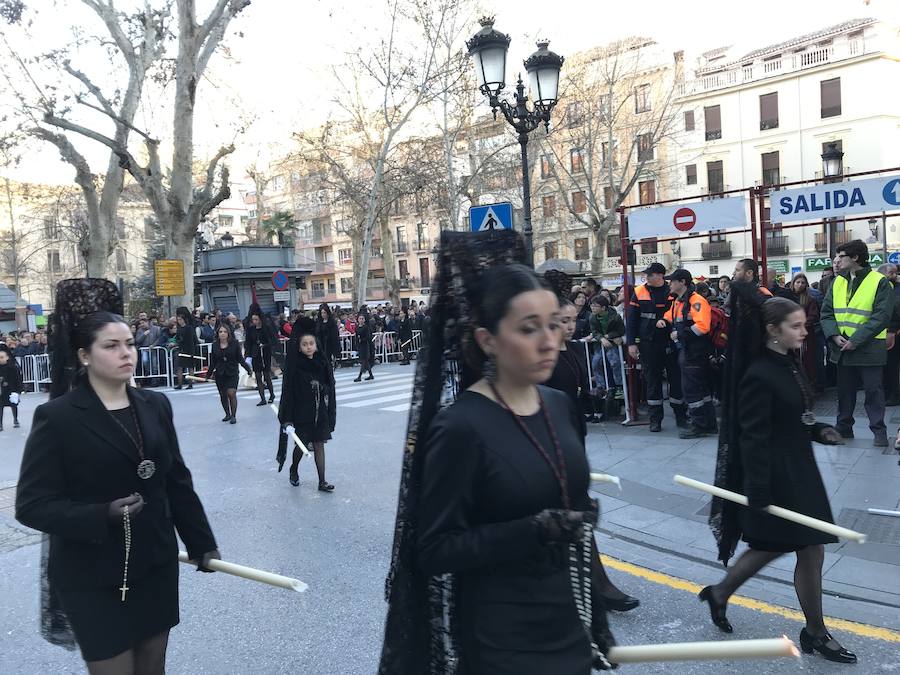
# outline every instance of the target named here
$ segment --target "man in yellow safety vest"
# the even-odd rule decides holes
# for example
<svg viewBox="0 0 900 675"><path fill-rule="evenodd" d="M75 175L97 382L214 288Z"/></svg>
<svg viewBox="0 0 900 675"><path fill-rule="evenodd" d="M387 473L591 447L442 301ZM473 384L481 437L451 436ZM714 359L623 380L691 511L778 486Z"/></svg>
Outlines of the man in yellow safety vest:
<svg viewBox="0 0 900 675"><path fill-rule="evenodd" d="M858 386L860 380L865 391L865 407L876 448L888 446L884 419L885 403L883 384L883 368L887 361L886 330L893 310L894 290L885 276L871 269L868 262L868 248L862 240L854 240L837 247L834 262L836 276L826 295L821 312L821 325L829 346L830 360L837 365L838 411L836 428L844 438L853 438L854 411Z"/></svg>

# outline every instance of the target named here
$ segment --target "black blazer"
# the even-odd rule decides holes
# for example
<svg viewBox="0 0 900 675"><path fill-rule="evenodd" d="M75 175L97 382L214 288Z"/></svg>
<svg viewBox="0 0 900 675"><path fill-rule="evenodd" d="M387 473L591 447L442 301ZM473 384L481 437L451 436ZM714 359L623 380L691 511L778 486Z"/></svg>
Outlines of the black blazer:
<svg viewBox="0 0 900 675"><path fill-rule="evenodd" d="M225 380L237 377L239 374L239 368L243 366L247 373L252 372L246 365L242 356L240 344L235 340L231 340L223 351L217 338L216 339L210 351L210 358L208 372L211 376L214 372L216 377Z"/></svg>
<svg viewBox="0 0 900 675"><path fill-rule="evenodd" d="M49 575L59 589L95 588L122 584L124 560L124 538L122 525L108 520L109 502L138 491L146 501L143 510L132 519L132 545L129 566L129 579L139 579L153 568L174 560L177 555L176 528L192 559L216 549L216 543L179 448L169 400L160 393L129 388L128 395L136 411L144 442L144 456L156 463L156 472L148 481L137 477L138 454L135 446L107 411L89 384L84 383L72 391L37 407L25 448L16 495L16 517L22 524L50 534Z"/></svg>

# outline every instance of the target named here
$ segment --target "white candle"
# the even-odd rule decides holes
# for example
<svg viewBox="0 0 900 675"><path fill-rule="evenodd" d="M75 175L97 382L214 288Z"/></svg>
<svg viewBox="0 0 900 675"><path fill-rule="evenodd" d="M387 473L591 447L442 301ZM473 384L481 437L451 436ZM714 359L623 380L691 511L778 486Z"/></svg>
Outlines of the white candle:
<svg viewBox="0 0 900 675"><path fill-rule="evenodd" d="M873 508L868 508L867 512L872 514L889 516L900 517L900 511L892 510L877 509Z"/></svg>
<svg viewBox="0 0 900 675"><path fill-rule="evenodd" d="M791 640L785 636L781 638L769 639L715 641L612 647L607 655L609 661L617 664L669 661L710 660L755 659L787 657L799 657L799 651Z"/></svg>
<svg viewBox="0 0 900 675"><path fill-rule="evenodd" d="M616 484L621 492L621 485L620 478L609 474L601 473L591 473L590 476L591 481L596 482L604 482Z"/></svg>
<svg viewBox="0 0 900 675"><path fill-rule="evenodd" d="M300 580L225 561L213 559L208 564L209 569L254 581L302 593L308 589L308 585ZM178 560L183 563L194 564L188 557L187 553L179 550Z"/></svg>
<svg viewBox="0 0 900 675"><path fill-rule="evenodd" d="M861 543L866 542L866 535L843 527L774 505L770 505L764 510L772 515L842 538ZM699 490L745 506L748 506L748 499L743 495L676 474L673 479L675 483Z"/></svg>
<svg viewBox="0 0 900 675"><path fill-rule="evenodd" d="M304 454L304 455L309 456L310 454L307 448L302 442L295 432L291 432L291 436L294 441ZM279 412L278 407L274 404L270 404L269 408L270 407L277 416Z"/></svg>

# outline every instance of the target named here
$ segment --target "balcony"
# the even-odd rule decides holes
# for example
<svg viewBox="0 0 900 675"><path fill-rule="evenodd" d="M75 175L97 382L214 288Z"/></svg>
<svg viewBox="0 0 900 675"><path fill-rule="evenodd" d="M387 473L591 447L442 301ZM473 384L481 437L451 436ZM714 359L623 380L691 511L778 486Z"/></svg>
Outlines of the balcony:
<svg viewBox="0 0 900 675"><path fill-rule="evenodd" d="M414 242L416 252L430 251L431 247L431 240L426 237L418 239Z"/></svg>
<svg viewBox="0 0 900 675"><path fill-rule="evenodd" d="M721 139L722 135L721 129L714 129L705 131L705 140L709 141Z"/></svg>
<svg viewBox="0 0 900 675"><path fill-rule="evenodd" d="M713 242L701 243L701 256L703 260L711 260L728 259L732 257L732 253L731 242L727 241L717 241Z"/></svg>
<svg viewBox="0 0 900 675"><path fill-rule="evenodd" d="M306 248L322 246L330 246L333 242L333 237L330 231L326 233L316 233L311 236L299 236L295 239L297 248Z"/></svg>
<svg viewBox="0 0 900 675"><path fill-rule="evenodd" d="M787 255L789 252L789 247L788 236L783 235L766 236L766 249L768 254L773 255Z"/></svg>
<svg viewBox="0 0 900 675"><path fill-rule="evenodd" d="M411 276L407 276L407 277L399 280L399 288L402 290L408 290L413 289L417 287L417 279Z"/></svg>
<svg viewBox="0 0 900 675"><path fill-rule="evenodd" d="M394 253L399 253L404 254L408 252L408 246L407 242L403 241L394 241L392 247Z"/></svg>
<svg viewBox="0 0 900 675"><path fill-rule="evenodd" d="M815 233L814 246L816 252L827 252L828 248L827 243L827 234L824 232ZM838 231L834 233L835 237L834 246L837 246L848 243L852 238L852 231Z"/></svg>

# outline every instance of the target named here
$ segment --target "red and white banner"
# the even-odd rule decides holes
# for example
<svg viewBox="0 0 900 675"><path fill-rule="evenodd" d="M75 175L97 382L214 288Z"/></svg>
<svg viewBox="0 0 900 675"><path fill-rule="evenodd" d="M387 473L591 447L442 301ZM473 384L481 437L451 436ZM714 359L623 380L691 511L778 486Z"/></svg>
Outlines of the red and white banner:
<svg viewBox="0 0 900 675"><path fill-rule="evenodd" d="M662 238L709 231L742 228L748 227L748 217L747 200L745 196L736 196L685 203L631 209L627 212L629 240L637 240L653 237Z"/></svg>

